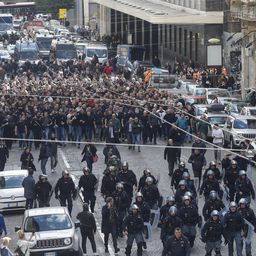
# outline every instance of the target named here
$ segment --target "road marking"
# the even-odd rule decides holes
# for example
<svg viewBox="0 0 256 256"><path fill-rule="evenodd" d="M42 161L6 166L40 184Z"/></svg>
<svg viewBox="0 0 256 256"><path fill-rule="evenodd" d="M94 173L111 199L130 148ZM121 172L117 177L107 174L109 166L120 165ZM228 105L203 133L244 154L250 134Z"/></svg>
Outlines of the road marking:
<svg viewBox="0 0 256 256"><path fill-rule="evenodd" d="M67 158L62 150L63 149L59 149L59 152L61 156L65 166L67 169L71 169L71 167L69 163L68 162ZM96 218L95 218L97 230L101 239L102 239L104 245L104 236L102 232L101 231L101 227ZM109 245L108 247L109 249L109 255L111 256L115 256L114 250L113 250L112 246ZM79 194L81 199L82 199L81 191Z"/></svg>

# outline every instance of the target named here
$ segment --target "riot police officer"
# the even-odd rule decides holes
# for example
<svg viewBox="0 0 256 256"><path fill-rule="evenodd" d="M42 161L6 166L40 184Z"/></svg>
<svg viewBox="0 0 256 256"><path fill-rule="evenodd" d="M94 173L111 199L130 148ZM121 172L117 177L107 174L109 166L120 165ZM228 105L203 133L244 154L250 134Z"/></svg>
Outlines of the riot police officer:
<svg viewBox="0 0 256 256"><path fill-rule="evenodd" d="M47 175L42 174L42 175L39 176L39 181L36 183L35 188L36 197L38 201L39 205L39 207L46 207L50 206L49 202L53 192L52 190L52 186L47 179Z"/></svg>
<svg viewBox="0 0 256 256"><path fill-rule="evenodd" d="M61 206L66 206L66 202L68 205L68 210L71 216L71 214L73 205L72 200L72 198L75 199L77 194L77 192L75 188L75 185L72 179L69 175L69 171L65 170L62 172L62 176L58 181L55 187L55 195L56 199L59 199L60 201Z"/></svg>
<svg viewBox="0 0 256 256"><path fill-rule="evenodd" d="M122 223L126 215L130 205L129 197L124 189L124 187L122 183L117 183L116 188L112 196L113 197L115 206L117 210L118 216L118 234L121 238L122 236Z"/></svg>
<svg viewBox="0 0 256 256"><path fill-rule="evenodd" d="M115 167L111 166L106 169L107 170L104 174L103 178L102 179L101 189L101 193L105 199L106 198L112 196L116 188L117 180L116 174L115 171Z"/></svg>
<svg viewBox="0 0 256 256"><path fill-rule="evenodd" d="M236 181L235 183L236 195L236 202L240 202L238 201L242 198L246 198L249 203L250 201L252 196L252 199L255 199L255 191L252 184L251 180L247 177L246 171L242 170L240 170L239 173L239 177Z"/></svg>
<svg viewBox="0 0 256 256"><path fill-rule="evenodd" d="M189 191L186 187L186 182L185 180L181 180L179 183L178 188L176 191L175 195L175 199L176 205L178 209L183 206L183 198L186 192Z"/></svg>
<svg viewBox="0 0 256 256"><path fill-rule="evenodd" d="M206 255L204 256L211 256L213 250L215 251L216 255L217 256L221 256L221 245L222 241L221 240L223 233L223 227L220 220L219 213L217 210L215 210L211 212L211 216L209 220L205 223L201 231L202 242L206 243L205 249L206 251Z"/></svg>
<svg viewBox="0 0 256 256"><path fill-rule="evenodd" d="M194 245L194 241L196 236L196 225L198 224L199 228L201 226L200 219L197 208L191 204L190 198L188 196L184 196L183 199L183 205L179 210L178 215L181 219L183 223L183 230L184 234L188 239L190 243L191 249Z"/></svg>
<svg viewBox="0 0 256 256"><path fill-rule="evenodd" d="M142 256L142 248L144 240L142 235L144 227L143 219L140 217L139 212L139 208L136 204L132 204L131 210L129 214L124 220L123 226L124 234L128 235L126 251L125 252L126 256L130 256L131 254L131 250L133 243L134 239L136 241L137 245L137 256Z"/></svg>
<svg viewBox="0 0 256 256"><path fill-rule="evenodd" d="M237 209L237 205L235 202L231 202L229 206L229 211L225 214L223 223L225 238L225 244L228 244L228 248L229 256L233 256L233 245L235 240L236 246L236 248L237 256L242 256L242 251L241 240L242 242L241 232L244 227L244 221L241 215L238 211Z"/></svg>
<svg viewBox="0 0 256 256"><path fill-rule="evenodd" d="M147 177L146 182L146 184L142 191L143 197L144 197L144 201L148 203L151 209L155 209L157 206L158 201L160 198L160 194L158 189L156 185L153 184L153 179L151 177Z"/></svg>
<svg viewBox="0 0 256 256"><path fill-rule="evenodd" d="M208 199L210 191L214 190L215 191L220 195L220 188L219 183L216 178L215 180L214 172L211 170L210 169L207 173L207 178L204 180L199 192L199 193L201 196L203 192L204 194L205 199Z"/></svg>
<svg viewBox="0 0 256 256"><path fill-rule="evenodd" d="M245 198L241 198L239 201L238 205L239 205L238 211L244 219L251 223L254 227L254 232L256 232L256 219L254 211L250 207L248 202ZM251 241L246 239L245 242L245 244L246 256L252 256L251 249ZM247 223L245 226L246 230L248 227Z"/></svg>
<svg viewBox="0 0 256 256"><path fill-rule="evenodd" d="M226 170L224 178L224 184L228 187L229 191L229 195L230 201L232 201L234 200L235 192L236 192L235 187L235 183L237 179L239 176L239 170L237 164L238 163L234 160L231 161L231 166Z"/></svg>
<svg viewBox="0 0 256 256"><path fill-rule="evenodd" d="M151 177L153 180L153 184L155 184L156 186L157 182L157 181L155 177L154 177L149 169L145 169L143 172L143 174L140 179L139 181L138 190L139 191L140 191L145 187L146 183L146 181L147 177Z"/></svg>
<svg viewBox="0 0 256 256"><path fill-rule="evenodd" d="M219 169L218 167L217 169L217 165L215 161L211 161L209 165L209 168L207 168L203 176L203 179L204 181L207 177L207 172L210 170L212 170L214 173L215 178L219 181L221 180L221 173Z"/></svg>
<svg viewBox="0 0 256 256"><path fill-rule="evenodd" d="M188 190L192 191L194 197L196 198L197 196L197 192L194 184L194 180L190 179L190 174L188 172L184 172L182 176L182 179L186 181L186 185L187 189L190 189Z"/></svg>
<svg viewBox="0 0 256 256"><path fill-rule="evenodd" d="M166 204L163 205L160 209L160 219L159 224L163 223L164 219L168 216L169 210L171 206L175 206L175 200L174 196L167 196L166 199Z"/></svg>
<svg viewBox="0 0 256 256"><path fill-rule="evenodd" d="M161 238L163 245L164 245L168 238L174 235L174 231L176 227L182 228L182 221L177 215L177 210L176 206L171 206L168 211L168 214L164 220L161 226Z"/></svg>
<svg viewBox="0 0 256 256"><path fill-rule="evenodd" d="M122 165L122 170L118 173L117 178L118 182L120 182L124 185L124 189L128 195L129 197L129 204L131 204L133 196L133 191L137 186L137 181L136 176L132 170L129 170L129 167L128 162L124 162Z"/></svg>
<svg viewBox="0 0 256 256"><path fill-rule="evenodd" d="M213 190L209 193L209 197L207 201L205 203L202 210L202 213L204 217L204 220L207 221L210 217L211 212L214 210L220 211L225 208L225 206L223 202L218 197L218 196L217 192Z"/></svg>
<svg viewBox="0 0 256 256"><path fill-rule="evenodd" d="M84 167L83 170L84 175L81 176L79 182L78 186L79 190L83 187L83 191L82 191L84 202L86 202L90 207L91 212L94 213L94 209L96 200L95 191L98 181L94 174L92 174L90 169L88 167Z"/></svg>
<svg viewBox="0 0 256 256"><path fill-rule="evenodd" d="M182 180L183 173L185 172L189 173L188 169L186 167L185 169L185 164L184 162L180 162L178 167L179 168L175 170L173 174L171 182L171 187L173 191L173 186L174 186L176 190L178 187L179 182Z"/></svg>
<svg viewBox="0 0 256 256"><path fill-rule="evenodd" d="M181 228L176 228L173 236L172 236L166 241L163 252L162 251L162 256L172 255L179 256L189 256L190 254L190 245L187 237L182 234L182 232Z"/></svg>

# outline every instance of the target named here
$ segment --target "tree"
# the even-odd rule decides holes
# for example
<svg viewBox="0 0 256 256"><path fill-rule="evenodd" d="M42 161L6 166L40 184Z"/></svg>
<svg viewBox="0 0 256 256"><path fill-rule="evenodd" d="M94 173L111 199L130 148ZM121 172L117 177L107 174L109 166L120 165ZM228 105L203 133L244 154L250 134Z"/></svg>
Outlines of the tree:
<svg viewBox="0 0 256 256"><path fill-rule="evenodd" d="M58 18L59 9L62 8L70 9L74 7L75 5L75 0L35 0L36 4L36 9L37 13L51 13L53 18Z"/></svg>

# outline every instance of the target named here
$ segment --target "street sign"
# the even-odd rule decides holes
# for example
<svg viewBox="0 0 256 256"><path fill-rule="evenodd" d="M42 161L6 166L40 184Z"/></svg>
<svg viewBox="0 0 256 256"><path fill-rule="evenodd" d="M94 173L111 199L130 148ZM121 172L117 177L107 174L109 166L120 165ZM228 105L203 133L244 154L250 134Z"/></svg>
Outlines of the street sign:
<svg viewBox="0 0 256 256"><path fill-rule="evenodd" d="M67 9L62 8L60 9L59 10L59 19L65 19L67 16Z"/></svg>

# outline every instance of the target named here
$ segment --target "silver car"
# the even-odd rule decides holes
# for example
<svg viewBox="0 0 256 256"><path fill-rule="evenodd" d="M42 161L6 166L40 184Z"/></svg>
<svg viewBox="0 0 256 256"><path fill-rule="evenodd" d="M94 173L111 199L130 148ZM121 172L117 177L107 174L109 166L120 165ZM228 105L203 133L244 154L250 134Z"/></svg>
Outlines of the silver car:
<svg viewBox="0 0 256 256"><path fill-rule="evenodd" d="M24 189L22 186L22 182L24 178L28 175L28 171L26 170L12 170L8 171L4 171L0 172L0 211L5 211L18 210L25 209L26 200L24 196Z"/></svg>
<svg viewBox="0 0 256 256"><path fill-rule="evenodd" d="M24 213L24 217L22 227L16 227L15 231L19 230L20 228L24 230L25 236L28 240L34 231L36 235L36 245L30 249L30 256L82 256L83 254L80 245L80 241L78 233L76 229L78 227L78 223L74 224L70 216L66 207L48 207L44 208L38 208L26 210Z"/></svg>

